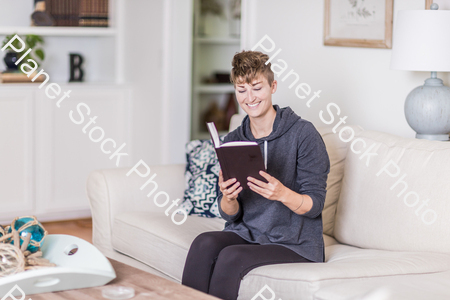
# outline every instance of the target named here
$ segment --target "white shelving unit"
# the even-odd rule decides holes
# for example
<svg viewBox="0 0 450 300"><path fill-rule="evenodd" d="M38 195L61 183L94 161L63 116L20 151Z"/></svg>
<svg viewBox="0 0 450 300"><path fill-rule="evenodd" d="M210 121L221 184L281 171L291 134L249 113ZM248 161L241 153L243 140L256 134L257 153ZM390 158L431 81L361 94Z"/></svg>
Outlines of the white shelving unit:
<svg viewBox="0 0 450 300"><path fill-rule="evenodd" d="M232 44L238 45L240 44L240 40L239 38L229 37L195 37L194 40L194 42L202 44L217 44L234 45Z"/></svg>
<svg viewBox="0 0 450 300"><path fill-rule="evenodd" d="M30 18L23 17L32 14L33 1L27 0L20 1L20 18L11 13L16 7L15 1L9 2L0 0L2 7L0 11L0 42L8 35L14 34L25 35L31 34L43 36L44 42L43 48L47 57L41 66L51 77L51 82L67 83L69 76L69 53L77 53L82 55L84 59L83 69L86 83L102 83L115 84L122 83L123 63L122 49L123 29L124 24L121 24L121 14L123 14L123 0L109 0L109 27L73 27L51 26L30 26ZM3 60L3 53L0 51L0 72L6 69Z"/></svg>
<svg viewBox="0 0 450 300"><path fill-rule="evenodd" d="M92 37L111 36L115 36L117 32L114 28L98 28L76 27L42 27L20 26L14 27L6 26L2 26L0 29L0 35L9 35L13 33L16 33L20 35L24 35L31 34L45 36L73 37Z"/></svg>
<svg viewBox="0 0 450 300"><path fill-rule="evenodd" d="M204 117L206 112L211 109L211 105L215 102L218 107L223 110L227 104L231 94L234 94L234 86L230 83L205 83L205 78L211 78L214 73L230 73L231 67L231 61L235 53L240 51L240 37L232 35L229 29L232 21L231 10L231 0L216 0L222 7L223 14L219 17L201 15L201 0L194 0L194 18L193 51L192 80L191 126L191 139L208 139L209 135L204 124ZM219 133L223 133L228 132L225 130Z"/></svg>
<svg viewBox="0 0 450 300"><path fill-rule="evenodd" d="M33 0L12 1L0 0L0 42L8 35L16 33L20 35L35 34L43 37L46 57L40 69L44 69L51 77L48 83L58 83L63 91L71 90L70 99L58 108L45 94L45 88L39 89L38 83L0 83L0 119L2 123L0 130L0 139L7 142L0 149L0 156L7 158L0 162L0 197L0 224L6 224L18 215L36 215L40 221L46 221L88 217L91 213L85 193L86 178L92 170L115 167L115 163L102 153L97 144L92 142L69 117L69 111L76 111L77 104L82 102L89 106L93 115L98 115L99 125L109 137L120 143L126 143L126 151L130 151L130 155L123 160L120 166L131 165L132 161L132 95L132 88L123 84L123 69L125 57L123 50L124 25L122 19L124 0L110 0L110 28L84 27L35 27L29 26ZM80 83L68 83L69 75L69 53L80 53L84 58L83 68L85 75L85 81ZM4 53L0 51L0 71L5 70L3 59ZM16 6L20 6L20 14L15 10Z"/></svg>
<svg viewBox="0 0 450 300"><path fill-rule="evenodd" d="M195 86L194 92L207 94L208 93L234 93L234 86L230 84L202 84L204 85L199 85Z"/></svg>

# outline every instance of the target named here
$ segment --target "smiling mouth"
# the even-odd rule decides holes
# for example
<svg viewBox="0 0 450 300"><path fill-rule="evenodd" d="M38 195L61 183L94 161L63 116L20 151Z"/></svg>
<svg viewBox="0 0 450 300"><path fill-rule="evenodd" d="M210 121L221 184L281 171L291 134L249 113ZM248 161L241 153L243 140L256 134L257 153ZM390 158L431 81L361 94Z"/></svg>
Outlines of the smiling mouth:
<svg viewBox="0 0 450 300"><path fill-rule="evenodd" d="M247 103L247 107L248 106L251 108L253 108L259 105L261 102L256 102L258 103L251 104Z"/></svg>

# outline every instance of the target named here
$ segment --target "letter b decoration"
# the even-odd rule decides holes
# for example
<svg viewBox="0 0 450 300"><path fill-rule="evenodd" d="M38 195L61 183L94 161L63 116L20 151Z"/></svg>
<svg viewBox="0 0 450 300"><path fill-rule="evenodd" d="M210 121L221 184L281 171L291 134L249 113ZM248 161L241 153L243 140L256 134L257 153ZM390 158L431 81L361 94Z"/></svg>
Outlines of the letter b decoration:
<svg viewBox="0 0 450 300"><path fill-rule="evenodd" d="M81 67L81 66L83 62L83 57L79 54L74 53L70 53L70 77L69 82L81 82L83 81L84 73Z"/></svg>

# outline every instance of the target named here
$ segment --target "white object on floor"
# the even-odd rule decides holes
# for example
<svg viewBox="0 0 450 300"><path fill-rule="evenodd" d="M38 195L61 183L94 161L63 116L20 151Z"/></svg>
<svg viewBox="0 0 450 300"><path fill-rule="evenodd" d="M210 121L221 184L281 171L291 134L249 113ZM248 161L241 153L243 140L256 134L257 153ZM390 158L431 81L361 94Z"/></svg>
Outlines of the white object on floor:
<svg viewBox="0 0 450 300"><path fill-rule="evenodd" d="M106 257L94 246L85 240L69 235L48 235L41 249L43 253L43 257L58 266L27 271L8 276L0 279L0 295L5 295L17 285L26 295L67 290L93 287L105 285L116 277L115 271ZM20 290L16 289L13 295L16 296L20 295Z"/></svg>
<svg viewBox="0 0 450 300"><path fill-rule="evenodd" d="M135 296L135 292L133 288L129 287L119 286L111 286L104 288L102 291L102 295L104 298L116 300L121 300L130 299L134 297Z"/></svg>

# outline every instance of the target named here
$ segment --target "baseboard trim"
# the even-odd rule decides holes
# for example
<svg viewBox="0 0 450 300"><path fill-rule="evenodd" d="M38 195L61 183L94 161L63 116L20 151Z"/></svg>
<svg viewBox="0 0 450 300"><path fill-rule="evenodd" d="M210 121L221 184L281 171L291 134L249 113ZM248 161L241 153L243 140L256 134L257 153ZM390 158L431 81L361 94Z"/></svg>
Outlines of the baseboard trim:
<svg viewBox="0 0 450 300"><path fill-rule="evenodd" d="M39 213L31 214L37 217L39 222L47 222L62 221L78 219L84 219L92 217L90 209L81 209L83 210L65 211L55 212ZM9 218L5 217L0 217L0 224L6 225L11 224L14 218L23 215L18 215Z"/></svg>

